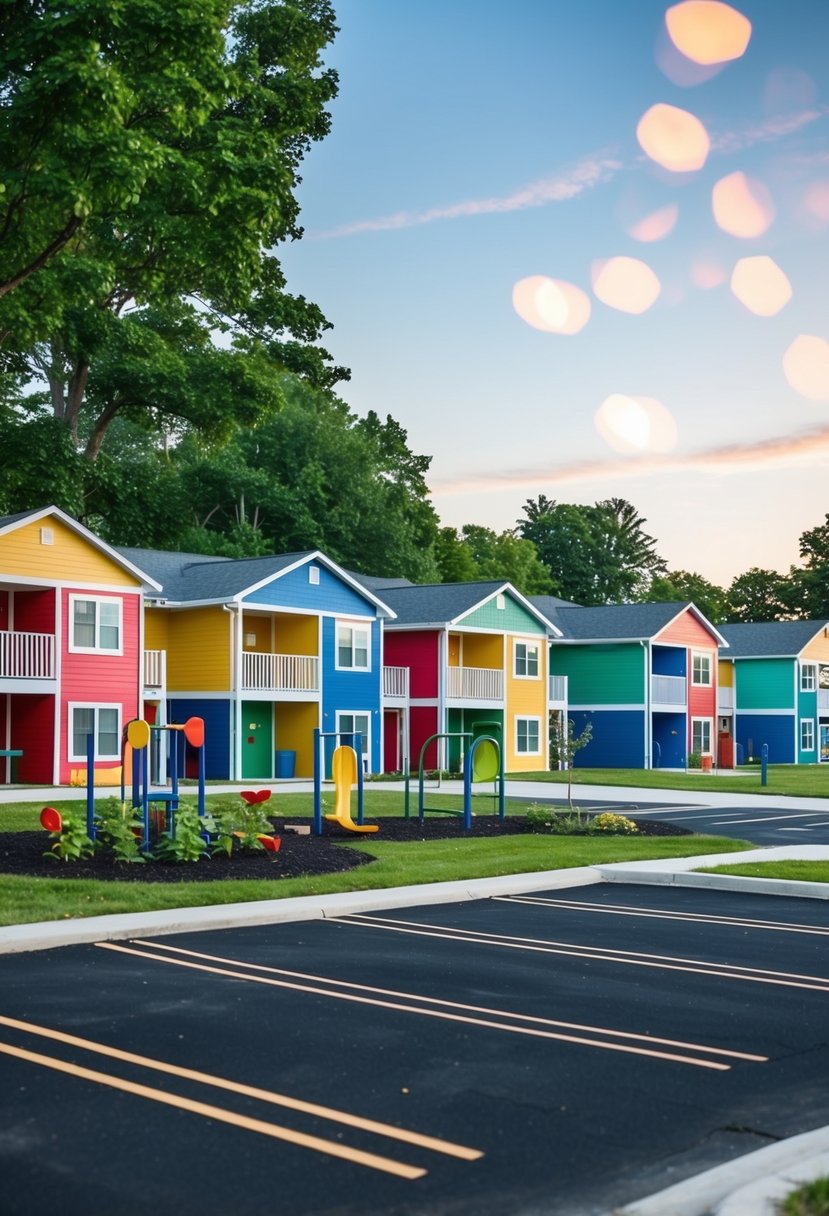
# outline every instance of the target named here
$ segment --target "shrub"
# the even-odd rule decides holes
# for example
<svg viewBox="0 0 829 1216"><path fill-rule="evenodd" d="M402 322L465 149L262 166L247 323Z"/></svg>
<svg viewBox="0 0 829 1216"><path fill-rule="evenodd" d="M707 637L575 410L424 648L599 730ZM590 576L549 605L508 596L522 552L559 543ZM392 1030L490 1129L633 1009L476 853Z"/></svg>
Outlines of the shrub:
<svg viewBox="0 0 829 1216"><path fill-rule="evenodd" d="M701 769L701 753L698 751L692 751L688 756L687 768L691 769Z"/></svg>
<svg viewBox="0 0 829 1216"><path fill-rule="evenodd" d="M633 821L621 814L606 812L594 817L588 822L586 830L590 833L617 834L636 834L639 830L637 826Z"/></svg>
<svg viewBox="0 0 829 1216"><path fill-rule="evenodd" d="M109 797L96 805L96 813L100 821L97 828L97 835L112 851L117 862L130 863L143 863L148 859L141 851L141 837L143 833L143 821L137 809L114 797Z"/></svg>
<svg viewBox="0 0 829 1216"><path fill-rule="evenodd" d="M95 850L95 842L87 835L85 814L82 819L76 812L64 811L61 815L61 828L48 834L54 842L43 856L66 862L78 861L93 854Z"/></svg>
<svg viewBox="0 0 829 1216"><path fill-rule="evenodd" d="M198 815L198 809L195 803L182 801L175 813L175 835L170 831L163 832L155 843L154 852L154 859L165 862L197 862L207 853L208 845L205 835L210 830L212 822Z"/></svg>

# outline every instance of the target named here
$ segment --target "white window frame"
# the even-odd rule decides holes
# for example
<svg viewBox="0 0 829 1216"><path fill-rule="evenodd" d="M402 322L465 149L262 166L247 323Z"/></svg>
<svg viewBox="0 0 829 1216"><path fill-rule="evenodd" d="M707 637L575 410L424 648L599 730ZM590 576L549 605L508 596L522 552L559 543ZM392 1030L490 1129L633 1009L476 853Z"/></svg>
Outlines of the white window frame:
<svg viewBox="0 0 829 1216"><path fill-rule="evenodd" d="M524 715L515 717L515 734L514 739L516 756L541 756L542 743L541 718L537 716ZM528 746L522 749L520 746L520 739L519 728L523 723L528 727L533 724L535 725L537 737L537 746L535 750L531 750ZM527 742L529 745L529 730L527 733Z"/></svg>
<svg viewBox="0 0 829 1216"><path fill-rule="evenodd" d="M70 594L68 598L69 652L82 654L119 656L123 655L124 636L123 601L120 597L77 594ZM81 602L88 602L96 605L95 618L95 643L92 647L75 644L75 606ZM101 614L98 606L103 604L116 607L118 616L118 648L113 648L100 646Z"/></svg>
<svg viewBox="0 0 829 1216"><path fill-rule="evenodd" d="M815 726L814 719L810 718L802 718L800 721L800 751L806 753L815 751ZM805 739L804 735L808 736Z"/></svg>
<svg viewBox="0 0 829 1216"><path fill-rule="evenodd" d="M691 752L700 754L701 755L712 754L713 726L713 719L709 717L695 717L691 719ZM700 746L695 748L694 741L694 733L696 725L700 725ZM707 727L708 741L708 746L703 746L702 739L705 733L704 727Z"/></svg>
<svg viewBox="0 0 829 1216"><path fill-rule="evenodd" d="M335 623L335 669L340 671L365 672L371 672L372 656L372 631L370 623L359 623L338 619ZM350 635L350 651L352 660L350 664L340 664L340 631L348 631ZM355 644L355 637L356 633L364 633L366 638L366 665L357 665L354 660L357 648Z"/></svg>
<svg viewBox="0 0 829 1216"><path fill-rule="evenodd" d="M816 691L818 686L817 665L812 663L801 665L800 678L800 690L803 692L812 692Z"/></svg>
<svg viewBox="0 0 829 1216"><path fill-rule="evenodd" d="M87 757L85 748L82 754L76 754L74 750L74 716L76 710L93 710L93 732L95 740L94 761L121 760L121 745L123 706L117 703L70 702L67 706L67 731L68 735L67 750L68 760L73 761L85 762ZM114 710L116 714L116 750L114 754L102 753L99 746L100 742L100 731L99 714L101 710Z"/></svg>
<svg viewBox="0 0 829 1216"><path fill-rule="evenodd" d="M694 651L692 654L692 686L701 687L711 687L713 679L713 661L710 653ZM699 663L700 669L700 678L697 678L697 663ZM702 672L703 664L707 664L707 673ZM702 678L703 674L707 674L707 678Z"/></svg>
<svg viewBox="0 0 829 1216"><path fill-rule="evenodd" d="M363 771L366 773L371 771L371 712L367 710L352 710L338 711L336 713L336 730L338 734L356 734L356 718L365 718L367 726L366 731L360 733L362 737L362 755ZM352 729L344 728L342 718L350 718L352 722ZM336 743L339 747L339 738Z"/></svg>
<svg viewBox="0 0 829 1216"><path fill-rule="evenodd" d="M514 643L513 656L513 674L516 679L541 680L541 648L538 642L532 642L516 639ZM525 669L522 673L519 669L519 648L524 649L523 664ZM529 671L530 660L534 651L535 673Z"/></svg>

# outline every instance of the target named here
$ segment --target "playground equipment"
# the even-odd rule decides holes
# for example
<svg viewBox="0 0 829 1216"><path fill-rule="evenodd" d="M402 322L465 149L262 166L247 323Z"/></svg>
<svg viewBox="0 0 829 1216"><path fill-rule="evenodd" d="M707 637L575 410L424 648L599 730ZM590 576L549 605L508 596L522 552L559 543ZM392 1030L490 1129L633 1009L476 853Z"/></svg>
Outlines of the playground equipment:
<svg viewBox="0 0 829 1216"><path fill-rule="evenodd" d="M472 783L497 781L498 818L503 822L505 811L503 752L499 740L490 735L473 736L471 732L445 732L431 735L421 747L418 766L418 817L422 827L425 813L463 816L465 832L472 829ZM425 755L430 745L440 739L462 739L465 744L463 767L463 810L425 805L424 777L425 773ZM409 818L409 771L406 772L405 813Z"/></svg>
<svg viewBox="0 0 829 1216"><path fill-rule="evenodd" d="M141 719L134 719L128 723L123 736L121 754L123 775L127 756L127 748L131 748L132 770L132 805L141 811L143 823L142 850L146 851L150 845L150 802L166 804L165 828L175 838L175 813L179 805L179 749L182 740L198 751L198 775L197 798L199 816L203 818L205 811L205 771L204 720L199 717L190 717L182 724L150 724ZM166 733L169 737L168 771L170 776L170 789L150 790L150 768L149 747L154 733L162 737ZM92 789L92 762L88 758L87 811L87 830L91 838L95 839L94 804ZM121 801L125 800L125 783L122 775L121 788ZM88 757L92 750L88 739Z"/></svg>
<svg viewBox="0 0 829 1216"><path fill-rule="evenodd" d="M332 755L332 777L335 783L335 812L333 816L326 814L325 818L337 822L347 830L362 833L378 831L376 826L364 826L363 767L357 758L362 752L362 734L358 732L323 732L314 728L314 774L313 835L321 835L323 828L321 789L323 760L321 744L324 739L335 739L338 745ZM350 813L350 795L355 783L357 788L357 818L355 823ZM338 753L351 752L351 760L342 754L338 759ZM349 745L341 744L340 740L349 740Z"/></svg>
<svg viewBox="0 0 829 1216"><path fill-rule="evenodd" d="M332 776L335 786L335 809L333 814L326 814L324 819L337 823L346 830L357 833L373 833L378 831L378 825L365 825L352 819L350 807L352 789L357 782L357 773L358 769L357 754L352 746L340 746L335 749L332 759Z"/></svg>

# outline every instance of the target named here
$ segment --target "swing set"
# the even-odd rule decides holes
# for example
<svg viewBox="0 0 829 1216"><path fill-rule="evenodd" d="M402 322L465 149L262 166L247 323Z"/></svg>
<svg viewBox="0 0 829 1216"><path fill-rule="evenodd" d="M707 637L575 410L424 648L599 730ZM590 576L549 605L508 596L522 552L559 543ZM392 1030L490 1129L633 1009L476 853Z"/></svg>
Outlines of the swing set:
<svg viewBox="0 0 829 1216"><path fill-rule="evenodd" d="M421 747L418 764L418 818L422 828L426 813L449 815L463 817L465 832L472 829L472 783L495 782L494 796L497 800L499 820L503 822L505 814L504 774L503 751L499 740L491 735L474 735L470 732L442 732L431 735ZM461 810L425 805L425 758L427 750L436 740L462 740L464 747L463 770L463 806ZM405 793L405 816L409 819L409 773L407 769Z"/></svg>

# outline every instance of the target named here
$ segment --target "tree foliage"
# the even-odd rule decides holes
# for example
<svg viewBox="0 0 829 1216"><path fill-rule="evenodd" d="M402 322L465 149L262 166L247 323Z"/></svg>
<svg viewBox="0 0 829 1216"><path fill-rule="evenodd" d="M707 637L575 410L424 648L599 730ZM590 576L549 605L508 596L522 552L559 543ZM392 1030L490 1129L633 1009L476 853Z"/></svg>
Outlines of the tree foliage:
<svg viewBox="0 0 829 1216"><path fill-rule="evenodd" d="M533 543L516 535L514 529L498 533L481 525L467 524L460 531L450 528L442 528L437 553L442 582L457 582L484 580L501 580L509 582L525 595L547 594L551 589L550 575L539 559Z"/></svg>
<svg viewBox="0 0 829 1216"><path fill-rule="evenodd" d="M346 374L316 345L327 323L317 307L288 293L275 251L283 241L301 236L295 190L300 162L309 145L328 131L327 105L336 93L336 76L322 67L321 54L336 29L328 0L111 0L73 0L67 5L18 1L4 17L12 34L6 54L0 150L19 148L2 170L7 234L0 270L11 288L0 302L0 356L7 371L39 381L53 416L66 425L75 444L94 460L115 417L122 415L153 429L174 429L186 421L211 437L230 434L235 424L250 425L280 406L279 376L286 368L318 385L331 385Z"/></svg>
<svg viewBox="0 0 829 1216"><path fill-rule="evenodd" d="M792 617L791 596L792 586L790 578L775 571L753 567L733 580L728 590L729 612L728 620L735 622L759 622L788 619Z"/></svg>
<svg viewBox="0 0 829 1216"><path fill-rule="evenodd" d="M540 560L550 572L553 595L587 606L631 601L642 596L656 574L664 570L664 563L656 551L656 541L644 531L645 521L627 500L611 498L589 506L560 503L541 496L524 504L524 518L518 520L518 534L534 543Z"/></svg>
<svg viewBox="0 0 829 1216"><path fill-rule="evenodd" d="M681 571L668 571L655 577L645 598L653 602L691 601L713 625L721 623L729 619L730 605L728 592L697 573Z"/></svg>

